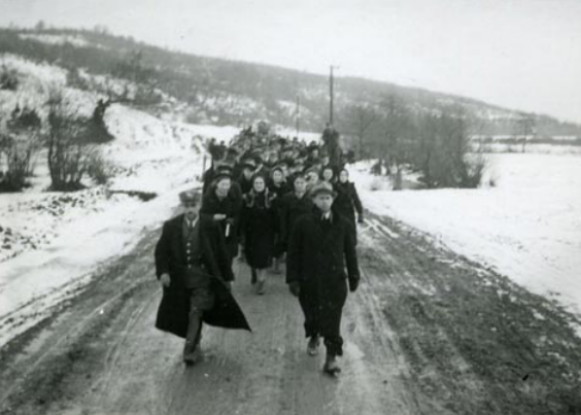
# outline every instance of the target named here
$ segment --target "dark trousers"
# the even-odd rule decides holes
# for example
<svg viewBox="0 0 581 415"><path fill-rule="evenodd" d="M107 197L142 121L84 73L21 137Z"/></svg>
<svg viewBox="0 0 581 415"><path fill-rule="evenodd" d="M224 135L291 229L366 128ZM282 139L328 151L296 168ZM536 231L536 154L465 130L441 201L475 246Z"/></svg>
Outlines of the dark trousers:
<svg viewBox="0 0 581 415"><path fill-rule="evenodd" d="M202 287L189 289L189 300L190 304L189 311L189 320L188 329L186 337L186 347L185 354L191 353L195 347L199 342L201 338L203 312L212 308L214 304L215 299L213 294L209 287L202 286Z"/></svg>
<svg viewBox="0 0 581 415"><path fill-rule="evenodd" d="M347 294L347 287L346 280L337 278L329 279L320 278L314 281L302 282L299 296L299 300L305 319L304 325L306 338L318 335L322 336L328 353L332 355L339 356L343 355L342 350L343 340L340 333L342 310L346 300Z"/></svg>

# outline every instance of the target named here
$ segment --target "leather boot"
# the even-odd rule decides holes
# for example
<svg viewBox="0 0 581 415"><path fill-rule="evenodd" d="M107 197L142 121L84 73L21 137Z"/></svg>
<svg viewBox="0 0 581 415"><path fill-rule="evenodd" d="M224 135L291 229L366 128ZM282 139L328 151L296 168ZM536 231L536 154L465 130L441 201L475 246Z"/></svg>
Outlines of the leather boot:
<svg viewBox="0 0 581 415"><path fill-rule="evenodd" d="M316 356L318 353L318 348L320 344L320 339L319 335L314 335L310 337L307 347L307 354L311 356Z"/></svg>
<svg viewBox="0 0 581 415"><path fill-rule="evenodd" d="M333 377L337 377L341 370L337 363L336 357L334 354L327 352L326 360L323 369L324 373L325 373Z"/></svg>

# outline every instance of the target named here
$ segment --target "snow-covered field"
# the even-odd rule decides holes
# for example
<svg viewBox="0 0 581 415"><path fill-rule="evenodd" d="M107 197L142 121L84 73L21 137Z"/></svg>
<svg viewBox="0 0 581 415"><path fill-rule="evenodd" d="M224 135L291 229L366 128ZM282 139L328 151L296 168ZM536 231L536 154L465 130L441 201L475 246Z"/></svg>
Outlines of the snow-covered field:
<svg viewBox="0 0 581 415"><path fill-rule="evenodd" d="M422 231L461 254L487 264L534 292L552 297L576 313L581 313L581 155L521 154L496 154L488 156L491 164L490 175L496 179L496 186L471 190L453 189L392 192L388 185L367 174L367 164L361 164L352 168L352 177L358 185L365 207L380 215L389 215Z"/></svg>

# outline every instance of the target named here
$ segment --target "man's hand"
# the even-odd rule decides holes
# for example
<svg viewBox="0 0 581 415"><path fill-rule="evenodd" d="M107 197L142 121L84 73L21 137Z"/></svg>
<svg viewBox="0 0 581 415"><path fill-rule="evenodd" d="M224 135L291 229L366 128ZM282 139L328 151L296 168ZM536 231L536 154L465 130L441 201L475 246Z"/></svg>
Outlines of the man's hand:
<svg viewBox="0 0 581 415"><path fill-rule="evenodd" d="M351 292L355 292L357 290L359 283L359 278L355 279L349 279L349 289Z"/></svg>
<svg viewBox="0 0 581 415"><path fill-rule="evenodd" d="M227 216L224 214L214 214L213 219L214 220L216 221L220 221L226 219Z"/></svg>
<svg viewBox="0 0 581 415"><path fill-rule="evenodd" d="M300 284L297 282L292 282L288 284L289 286L289 290L293 296L298 297L300 293Z"/></svg>
<svg viewBox="0 0 581 415"><path fill-rule="evenodd" d="M160 276L160 281L163 287L169 287L171 282L169 274L165 273Z"/></svg>

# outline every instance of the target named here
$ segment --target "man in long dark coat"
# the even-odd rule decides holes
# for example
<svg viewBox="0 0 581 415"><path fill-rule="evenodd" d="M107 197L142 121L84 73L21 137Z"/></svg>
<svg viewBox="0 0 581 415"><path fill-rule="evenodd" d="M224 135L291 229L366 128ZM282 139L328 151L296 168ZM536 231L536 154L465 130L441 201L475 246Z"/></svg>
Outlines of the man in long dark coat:
<svg viewBox="0 0 581 415"><path fill-rule="evenodd" d="M156 275L163 287L163 295L156 319L156 328L169 332L186 339L183 354L184 361L188 366L195 363L202 357L199 345L203 321L209 324L223 327L250 329L243 314L230 292L230 282L233 278L228 251L223 237L217 224L211 221L199 220L200 198L199 194L193 191L180 193L180 197L185 212L166 222L163 227L162 234L155 248L155 257Z"/></svg>
<svg viewBox="0 0 581 415"><path fill-rule="evenodd" d="M311 214L303 215L297 222L292 231L288 248L287 271L287 283L292 294L298 296L305 319L305 334L309 339L307 350L310 355L316 355L320 336L324 338L327 354L323 370L330 375L336 375L340 370L335 357L342 355L343 340L340 333L342 309L347 297L347 281L351 292L356 291L359 281L359 272L353 231L349 221L331 211L334 195L332 185L322 182L312 189L311 193L315 206Z"/></svg>

